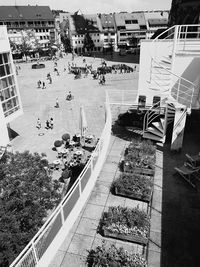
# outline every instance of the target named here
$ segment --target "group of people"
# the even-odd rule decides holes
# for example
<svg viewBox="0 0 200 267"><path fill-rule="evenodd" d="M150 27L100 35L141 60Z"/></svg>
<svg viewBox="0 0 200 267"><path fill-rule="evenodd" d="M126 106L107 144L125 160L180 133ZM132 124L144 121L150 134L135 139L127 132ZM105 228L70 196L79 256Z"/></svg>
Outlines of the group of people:
<svg viewBox="0 0 200 267"><path fill-rule="evenodd" d="M46 85L44 81L42 82L40 79L37 83L37 88L46 89Z"/></svg>
<svg viewBox="0 0 200 267"><path fill-rule="evenodd" d="M53 129L54 125L54 121L52 117L51 118L46 120L45 125L46 123L45 129ZM36 127L39 131L42 127L41 121L38 117L37 122L37 123Z"/></svg>

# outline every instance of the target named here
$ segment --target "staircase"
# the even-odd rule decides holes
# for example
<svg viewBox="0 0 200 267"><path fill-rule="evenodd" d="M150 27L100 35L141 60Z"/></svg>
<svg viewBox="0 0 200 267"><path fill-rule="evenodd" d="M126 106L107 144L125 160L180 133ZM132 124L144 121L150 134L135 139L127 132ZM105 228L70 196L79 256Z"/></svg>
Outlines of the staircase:
<svg viewBox="0 0 200 267"><path fill-rule="evenodd" d="M187 30L189 33L189 24L186 29L184 25L179 26L174 26L164 32L151 42L159 44L162 40L161 36L168 34L166 38L170 44L159 56L153 55L151 56L150 75L148 82L149 89L156 93L156 92L163 93L166 97L166 101L155 104L146 112L143 125L143 138L145 138L164 143L166 135L166 130L168 125L174 123L176 109L184 109L184 115L180 119L184 125L187 112L187 108L191 109L192 104L194 100L195 85L191 82L173 73L173 65L176 55L189 55L192 53L200 53L199 45L198 47L193 45L191 49L191 39L188 47ZM176 129L177 125L174 125L174 132ZM155 108L159 105L160 108ZM193 52L195 46L196 50ZM157 49L159 49L158 45Z"/></svg>

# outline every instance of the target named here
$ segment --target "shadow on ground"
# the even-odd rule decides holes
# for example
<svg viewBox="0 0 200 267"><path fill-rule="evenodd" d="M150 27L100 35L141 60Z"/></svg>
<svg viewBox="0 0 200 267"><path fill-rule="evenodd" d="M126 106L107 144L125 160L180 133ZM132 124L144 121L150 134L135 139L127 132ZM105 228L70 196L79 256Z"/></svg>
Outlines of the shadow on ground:
<svg viewBox="0 0 200 267"><path fill-rule="evenodd" d="M185 154L187 153L192 155L197 154L200 150L200 127L199 129L200 113L194 113L186 119L187 121L185 131L183 147L181 153L177 154L170 152L170 145L168 142L163 149L163 184L162 207L162 244L161 263L161 267L194 267L199 266L199 252L198 243L200 236L200 199L199 190L193 188L180 176L175 173L174 167L182 166L186 160Z"/></svg>
<svg viewBox="0 0 200 267"><path fill-rule="evenodd" d="M113 55L109 54L111 53L106 54L100 53L95 54L95 57L98 58L102 58L102 59L114 62L132 63L139 64L139 55L129 54L122 56L120 56L118 52L113 52Z"/></svg>

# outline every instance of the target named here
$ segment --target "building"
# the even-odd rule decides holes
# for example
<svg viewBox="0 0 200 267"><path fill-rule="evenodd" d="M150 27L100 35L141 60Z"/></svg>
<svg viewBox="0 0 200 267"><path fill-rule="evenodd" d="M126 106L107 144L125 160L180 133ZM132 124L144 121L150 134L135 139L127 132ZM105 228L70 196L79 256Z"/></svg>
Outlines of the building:
<svg viewBox="0 0 200 267"><path fill-rule="evenodd" d="M198 0L192 0L194 1L188 0L172 0L172 3L169 18L169 26L177 25L190 24L199 24L200 22L200 1Z"/></svg>
<svg viewBox="0 0 200 267"><path fill-rule="evenodd" d="M115 52L117 49L117 36L115 23L114 16L113 14L101 14L97 15L99 16L101 23L102 30L103 44L103 48L106 50L113 49Z"/></svg>
<svg viewBox="0 0 200 267"><path fill-rule="evenodd" d="M48 6L33 6L27 5L29 6L0 6L0 25L6 25L8 32L8 36L11 42L15 44L21 44L24 37L27 31L31 31L33 36L35 40L37 40L44 49L50 41L55 42L55 24L53 14Z"/></svg>
<svg viewBox="0 0 200 267"><path fill-rule="evenodd" d="M158 29L167 29L168 23L169 11L165 10L167 11L144 11L144 14L147 26L146 39L150 39Z"/></svg>
<svg viewBox="0 0 200 267"><path fill-rule="evenodd" d="M146 32L147 28L144 13L142 12L134 12L132 13L122 12L120 13L114 13L115 23L116 23L118 47L125 46L129 43L129 39L134 38L139 39L137 40L145 39L146 37Z"/></svg>
<svg viewBox="0 0 200 267"><path fill-rule="evenodd" d="M1 102L0 109L0 146L6 146L9 142L9 136L8 129L9 123L23 113L19 90L16 77L15 66L13 62L10 47L6 26L0 26L0 104Z"/></svg>
<svg viewBox="0 0 200 267"><path fill-rule="evenodd" d="M97 14L92 14L84 15L79 12L75 12L74 14L69 16L68 21L69 19L69 35L71 43L72 49L75 53L92 52L98 51L102 51L103 45L103 40L101 22ZM87 49L85 49L84 44L86 36L90 43L90 47L89 45Z"/></svg>

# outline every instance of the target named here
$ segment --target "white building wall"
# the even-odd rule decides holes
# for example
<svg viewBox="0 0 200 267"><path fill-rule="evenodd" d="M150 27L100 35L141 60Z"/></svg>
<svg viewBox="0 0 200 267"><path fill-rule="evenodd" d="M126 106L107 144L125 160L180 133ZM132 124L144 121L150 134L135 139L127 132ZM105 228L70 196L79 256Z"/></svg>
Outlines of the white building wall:
<svg viewBox="0 0 200 267"><path fill-rule="evenodd" d="M138 91L138 95L145 95L146 97L146 105L152 105L154 96L159 96L162 98L166 97L166 94L161 91L154 91L150 89L149 90L150 81L151 61L152 57L158 61L162 58L163 55L167 56L171 47L171 42L167 40L163 40L156 42L156 43L149 40L142 40L141 42L140 55L140 63L139 76Z"/></svg>

